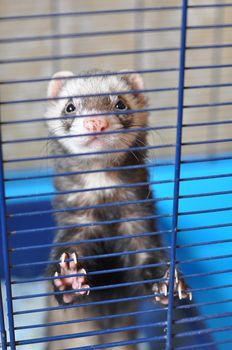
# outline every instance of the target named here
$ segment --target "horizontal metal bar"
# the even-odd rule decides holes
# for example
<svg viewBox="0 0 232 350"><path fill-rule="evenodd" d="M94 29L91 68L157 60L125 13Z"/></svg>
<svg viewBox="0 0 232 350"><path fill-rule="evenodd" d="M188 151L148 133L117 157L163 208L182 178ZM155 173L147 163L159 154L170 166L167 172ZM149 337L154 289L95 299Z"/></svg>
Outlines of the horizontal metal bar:
<svg viewBox="0 0 232 350"><path fill-rule="evenodd" d="M27 138L8 140L2 141L2 145L9 144L28 143L45 141L58 140L62 139L79 138L86 136L91 136L89 135L95 136L100 135L100 136L116 134L124 134L136 132L145 132L153 130L157 130L166 129L165 125L162 127L157 127L159 128L153 127L144 127L125 129L115 130L109 131L95 132L91 133L70 135L58 136L37 137L35 138ZM167 129L169 128L167 125Z"/></svg>
<svg viewBox="0 0 232 350"><path fill-rule="evenodd" d="M195 278L204 277L208 277L208 276L224 274L231 273L232 271L232 269L226 269L224 270L216 270L204 272L196 273L189 273L184 275L185 279Z"/></svg>
<svg viewBox="0 0 232 350"><path fill-rule="evenodd" d="M183 324L187 322L196 322L210 320L214 319L230 317L232 316L232 312L220 312L222 313L217 313L202 315L191 317L187 317L180 319L178 319L174 322L177 324Z"/></svg>
<svg viewBox="0 0 232 350"><path fill-rule="evenodd" d="M101 15L129 13L139 12L166 11L170 11L179 10L182 8L179 6L156 6L152 7L140 7L126 8L110 9L90 11L57 12L50 13L46 14L47 13L26 15L14 16L5 16L0 17L0 21L9 21L24 20L49 19L52 17L63 17L86 16Z"/></svg>
<svg viewBox="0 0 232 350"><path fill-rule="evenodd" d="M232 3L218 3L214 4L202 4L192 5L188 5L188 8L191 9L201 9L206 8L204 9L212 8L229 7L231 7L232 5Z"/></svg>
<svg viewBox="0 0 232 350"><path fill-rule="evenodd" d="M184 310L188 309L204 307L204 306L208 306L219 305L220 307L220 304L231 303L232 301L232 299L227 299L223 298L222 300L202 302L194 303L194 302L182 305L177 305L176 308L178 310Z"/></svg>
<svg viewBox="0 0 232 350"><path fill-rule="evenodd" d="M137 147L125 148L109 149L111 150L100 151L81 153L70 154L52 155L48 155L37 157L39 156L27 158L29 157L24 158L8 159L4 160L3 163L14 163L32 161L37 161L55 159L62 159L76 157L82 157L92 155L108 154L133 152L134 151L151 150L155 149L170 148L175 146L175 144L163 144L165 145L149 146ZM175 128L175 126L171 126L170 128Z"/></svg>
<svg viewBox="0 0 232 350"><path fill-rule="evenodd" d="M188 160L182 160L181 163L184 164L188 164L202 162L209 162L218 161L231 160L232 158L232 156L219 156L217 157L200 158L199 158Z"/></svg>
<svg viewBox="0 0 232 350"><path fill-rule="evenodd" d="M136 50L121 50L105 52L89 53L75 54L71 54L52 56L48 56L26 57L9 59L4 59L0 61L0 64L13 64L39 62L50 61L54 60L79 59L89 58L104 57L113 56L130 55L134 55L150 53L171 52L178 52L180 48L176 47L167 47L163 48ZM213 45L201 45L189 46L185 49L191 50L212 49L231 48L232 44L215 44Z"/></svg>
<svg viewBox="0 0 232 350"><path fill-rule="evenodd" d="M101 208L118 206L131 205L131 204L152 203L158 201L154 198L151 198L151 199L131 201L119 202L113 202L101 204L85 206L83 207L70 207L62 209L54 209L42 210L25 212L13 213L14 214L8 213L8 215L7 216L9 220L16 217L20 217L48 215L64 212L69 212L93 209L96 208ZM232 210L232 207L224 207L222 208L218 208L203 210L189 211L181 212L180 211L178 215L184 216L189 215L201 214L219 212ZM164 183L172 183L175 181L173 180L169 180ZM224 177L222 176L217 176L217 178ZM226 174L228 176L223 176L225 177L229 176Z"/></svg>
<svg viewBox="0 0 232 350"><path fill-rule="evenodd" d="M104 285L86 288L72 289L66 290L65 293L67 294L71 294L76 292L87 291L91 291L89 292L100 290L115 289L123 287L127 287L131 286L131 287L145 284L154 283L156 283L165 280L164 278L152 278L154 279L144 280L126 282L108 285ZM21 300L39 298L51 296L60 295L64 294L64 291L55 291L51 292L41 293L31 294L27 294L19 296L16 296L12 297L12 300ZM154 293L154 296L159 296L163 294L161 293L156 292L158 293Z"/></svg>
<svg viewBox="0 0 232 350"><path fill-rule="evenodd" d="M148 185L159 184L170 183L174 181L175 180L162 180L160 181L145 182L139 183L134 183L126 184L111 186L92 188L86 189L84 188L77 190L61 191L45 192L38 194L25 195L15 196L9 196L4 199L8 200L15 200L29 198L35 198L51 196L64 195L75 193L79 193L95 191L99 191L113 189L129 188L142 187ZM157 197L155 201L159 200ZM164 198L160 198L161 201Z"/></svg>
<svg viewBox="0 0 232 350"><path fill-rule="evenodd" d="M214 260L218 260L223 259L232 258L232 254L227 254L223 255L217 255L209 257L199 258L192 259L178 260L177 263L180 264L189 264L195 262L200 262Z"/></svg>
<svg viewBox="0 0 232 350"><path fill-rule="evenodd" d="M108 274L125 271L141 270L150 267L156 267L162 265L162 266L165 264L161 263L152 263L154 264L139 265L117 268L101 270L96 271L88 272L88 276L92 276L104 274ZM12 281L11 284L24 284L37 282L48 281L53 281L57 279L57 278L62 279L68 278L67 277L67 275L60 275L57 277L58 276L44 277L36 278L28 280L29 279L25 280L16 281ZM85 274L81 273L72 273L74 274L69 274L69 277L76 277L85 276ZM164 249L167 250L171 248L168 246ZM65 260L68 261L72 261L69 259ZM165 277L161 279L165 280Z"/></svg>
<svg viewBox="0 0 232 350"><path fill-rule="evenodd" d="M221 125L232 124L232 120L225 120L221 121L207 122L192 123L190 124L183 124L182 127L193 127L208 126L206 127L211 126L216 126Z"/></svg>
<svg viewBox="0 0 232 350"><path fill-rule="evenodd" d="M61 325L67 325L72 324L83 323L92 321L105 320L117 319L123 317L137 316L151 313L160 312L160 310L152 308L147 310L137 311L124 313L120 313L108 315L92 317L86 318L76 319L65 321L52 322L48 323L32 324L24 326L20 326L13 328L16 330L21 330L39 328L43 328L56 326ZM165 321L161 322L157 322L153 325L157 327L166 325Z"/></svg>
<svg viewBox="0 0 232 350"><path fill-rule="evenodd" d="M182 142L182 146L192 146L205 144L220 143L228 142L232 142L232 138L227 139L225 138L221 139L217 139L209 140L198 141L186 142Z"/></svg>
<svg viewBox="0 0 232 350"><path fill-rule="evenodd" d="M156 215L152 214L154 215L143 216L145 217L140 217L128 218L111 220L99 221L94 221L90 223L75 224L69 225L55 226L50 226L39 228L30 229L26 229L10 231L9 233L12 234L20 234L31 233L47 231L54 231L67 229L78 228L88 227L109 225L121 223L126 222L130 222L139 221L150 220L161 217L170 217L171 215L172 214ZM231 192L232 194L232 189Z"/></svg>
<svg viewBox="0 0 232 350"><path fill-rule="evenodd" d="M160 73L172 72L172 71L176 72L180 69L177 67L167 67L169 68L145 69L141 69L117 71L105 72L103 71L99 73L90 73L80 74L74 75L70 77L66 77L67 80L71 79L88 78L96 77L115 76L119 75L121 76L130 74L135 73L141 74ZM0 85L17 84L25 84L43 82L47 82L51 80L51 76L47 77L41 78L16 79L15 79L0 81ZM54 77L54 80L59 79ZM2 122L3 124L8 122L6 121L7 122Z"/></svg>
<svg viewBox="0 0 232 350"><path fill-rule="evenodd" d="M154 247L156 248L141 249L137 250L123 251L114 253L102 254L95 255L83 257L79 257L79 261L84 261L92 259L98 259L116 257L124 255L131 255L138 254L142 253L153 252L166 249L164 248L166 247L158 247L160 248ZM35 262L31 261L27 263L23 263L11 264L10 268L16 268L38 266L42 265L59 264L61 260L46 260L44 261L39 261ZM160 263L160 265L165 265L164 263Z"/></svg>
<svg viewBox="0 0 232 350"><path fill-rule="evenodd" d="M115 347L119 347L119 349L123 346L131 345L135 345L150 342L155 342L163 340L167 339L166 338L166 336L152 336L154 337L148 336L150 337L141 338L125 341L121 341L113 342L102 344L98 344L94 345L94 349L96 350L113 348ZM63 350L93 350L93 346L91 345L92 346L87 346L75 348L67 348Z"/></svg>
<svg viewBox="0 0 232 350"><path fill-rule="evenodd" d="M118 303L132 301L137 301L153 299L154 298L154 294L149 294L151 295L144 295L133 297L120 298L109 300L100 301L81 304L81 303L69 305L65 305L53 307L49 307L36 309L17 311L14 312L14 315L31 314L31 313L46 312L60 310L70 309L78 307L88 306L105 305L105 304ZM232 302L232 299L222 299L224 300L211 301L195 303L181 305L177 305L176 308L178 310L182 310L196 308L206 306L214 305L218 305L227 303ZM166 311L168 306L164 306L161 310Z"/></svg>
<svg viewBox="0 0 232 350"><path fill-rule="evenodd" d="M157 166L162 166L173 165L173 163L171 162L165 162L167 163L161 162L163 163L149 163L141 165L125 166L121 166L109 168L105 168L93 170L86 170L75 172L71 172L47 174L35 176L14 177L10 178L5 178L4 181L7 182L15 181L28 180L38 179L47 178L53 178L67 176L95 173L104 172L109 172L121 170L132 170L146 168ZM16 198L18 197L9 196L5 198L8 199Z"/></svg>
<svg viewBox="0 0 232 350"><path fill-rule="evenodd" d="M195 247L209 245L220 244L231 243L232 241L232 239L222 239L220 240L212 240L205 242L194 243L182 244L178 244L176 247L180 249L184 248Z"/></svg>
<svg viewBox="0 0 232 350"><path fill-rule="evenodd" d="M87 243L89 244L98 242L102 242L127 239L129 238L144 237L158 235L162 235L170 233L170 230L164 230L166 231L146 232L134 234L130 234L122 236L115 236L98 238L86 239L72 242L72 241L68 242L52 243L39 245L27 246L19 247L10 249L11 252L26 250L46 248L57 247L64 247L68 245L76 246L77 245Z"/></svg>
<svg viewBox="0 0 232 350"><path fill-rule="evenodd" d="M125 95L137 93L151 93L172 91L176 91L178 87L172 86L174 87L154 88L150 88L134 90L135 89L125 90L120 90L109 92L103 92L84 94L61 96L52 97L36 98L13 100L1 100L0 105L24 104L27 103L34 103L54 101L60 101L77 98L78 99L96 97L103 97L111 95L112 96ZM130 114L134 113L137 111L141 112L147 109L128 109L127 111L123 111L123 114ZM122 113L119 111L111 111L109 112L103 112L104 114L111 115L121 115ZM77 115L67 116L67 118L86 118L87 114L83 115ZM56 120L53 117L49 120ZM56 118L60 120L60 115ZM102 114L100 114L94 114L98 116Z"/></svg>
<svg viewBox="0 0 232 350"><path fill-rule="evenodd" d="M78 175L82 174L103 172L107 172L111 171L136 169L153 167L166 166L170 166L174 164L173 162L162 162L160 163L149 163L142 165L125 166L121 167L107 168L88 171L76 172L60 173L43 175L33 176L16 177L8 178L7 177L3 180L6 182L17 181L26 180L30 180L46 178L52 178L64 176ZM232 156L222 156L224 157L219 157L199 158L188 160L182 160L181 163L184 164L188 164L200 162L210 162L224 160L228 160L232 159ZM13 199L22 198L22 196L9 196L4 198L8 199ZM26 198L25 195L24 198ZM36 195L31 195L34 196Z"/></svg>
<svg viewBox="0 0 232 350"><path fill-rule="evenodd" d="M110 72L104 72L91 74L75 75L71 77L67 77L66 79L77 78L77 79L81 77L84 78L89 78L94 76L96 77L120 75L135 73L143 74L150 73L159 73L174 72L178 72L180 68L176 67L166 67L168 68L151 69L131 70L127 70L120 72L116 71ZM0 85L15 84L23 84L43 82L47 82L51 80L51 76L43 78L41 78L16 79L0 81ZM219 69L221 69L232 68L232 64L221 64L219 65L210 65L186 66L185 69L188 70ZM21 121L14 120L16 121L5 121L1 123L3 124L8 124L20 122ZM41 118L41 121L45 120ZM32 119L28 119L28 123L30 120Z"/></svg>
<svg viewBox="0 0 232 350"><path fill-rule="evenodd" d="M212 229L219 228L230 227L232 226L232 222L228 223L218 224L213 225L197 226L198 227L184 228L178 229L178 232L197 231L195 230L199 230ZM232 191L230 191L231 192L232 194Z"/></svg>
<svg viewBox="0 0 232 350"><path fill-rule="evenodd" d="M119 252L115 253L96 255L84 257L80 257L78 260L83 261L91 259L97 259L115 257L125 255L131 255L143 253L154 252L158 250L161 250L166 248L161 247L163 248L153 248L136 250L124 251ZM59 264L61 260L46 260L44 261L35 262L14 264L10 265L11 269L16 268L28 267L46 265L55 264ZM187 264L195 262L199 262L211 260L215 260L227 258L231 258L232 256L231 254L227 254L225 255L221 255L217 256L200 258L190 259L180 260L176 262L179 264ZM209 228L222 227L227 227L224 225L211 225L213 226ZM185 229L186 232L190 229ZM177 231L181 231L180 229Z"/></svg>
<svg viewBox="0 0 232 350"><path fill-rule="evenodd" d="M176 47L165 47L163 48L148 49L138 50L140 49L134 50L126 50L108 51L92 53L71 54L47 56L26 57L9 59L4 59L0 60L0 64L5 65L11 64L15 64L39 62L43 62L57 60L83 59L88 58L105 57L114 56L135 55L152 53L171 52L178 52L180 48Z"/></svg>
<svg viewBox="0 0 232 350"><path fill-rule="evenodd" d="M17 234L34 233L36 232L53 231L68 229L98 226L115 224L118 223L150 220L154 219L172 217L172 214L162 214L158 215L152 214L154 215L150 215L142 217L126 218L114 220L96 221L91 222L87 223L67 225L57 226L50 226L38 228L17 230L9 231L9 234L13 235ZM232 194L232 190L227 191L221 191L205 193L186 195L181 195L177 198L183 199L190 198L214 196ZM193 228L186 228L186 230L197 230L198 226ZM222 226L230 226L232 223L226 223ZM207 226L202 226L198 228L201 229L205 228L206 230ZM185 228L179 230L181 231L185 231ZM213 228L210 224L208 228ZM155 203L155 198L154 201Z"/></svg>
<svg viewBox="0 0 232 350"><path fill-rule="evenodd" d="M202 334L211 334L217 332L231 331L232 329L232 325L230 326L219 327L203 329L199 330L183 332L175 334L176 339L177 338L180 338L188 336L198 336Z"/></svg>
<svg viewBox="0 0 232 350"><path fill-rule="evenodd" d="M8 216L9 219L17 217L23 217L41 215L49 214L49 215L57 213L66 212L76 212L84 210L89 210L97 208L108 208L117 206L121 207L121 206L137 204L143 204L152 203L156 200L152 198L149 199L139 200L138 200L118 202L112 202L100 204L86 206L76 207L70 207L62 209L54 209L28 212L16 213L9 215Z"/></svg>
<svg viewBox="0 0 232 350"><path fill-rule="evenodd" d="M109 188L107 187L103 187L101 188L96 188L98 189L93 188L89 189L76 190L64 192L59 192L43 193L39 195L26 195L18 196L6 197L7 201L9 199L14 199L30 198L34 198L46 196L61 195L65 195L69 193L75 193L92 191L99 190L99 191L104 190ZM219 195L224 195L231 194L231 191L216 191L218 192L198 193L199 194L181 195L179 198L183 199L190 198L210 196ZM153 198L153 201L156 202L160 201L173 200L173 197L169 196L171 197L163 197ZM165 181L166 180L162 181L147 183L151 185L155 183L158 184L170 183L174 181L173 180L169 180ZM142 186L145 184L143 183L139 184L134 184L130 187ZM223 176L216 176L213 178L223 177L227 177L222 175ZM194 180L200 180L205 177L201 177L196 179ZM126 186L119 186L116 188L123 188ZM189 179L185 179L185 180L189 181L193 180L191 178ZM228 175L231 176L231 174Z"/></svg>
<svg viewBox="0 0 232 350"><path fill-rule="evenodd" d="M178 346L177 345L176 350L186 350L204 348L206 347L206 349L211 349L212 347L219 346L224 344L228 344L232 343L232 338L231 340L217 341L206 342L199 344L183 346Z"/></svg>
<svg viewBox="0 0 232 350"><path fill-rule="evenodd" d="M45 116L41 118L27 119L23 119L8 121L4 121L0 122L0 125L4 125L3 126L7 125L18 124L22 124L38 122L43 122L43 124L45 120ZM146 112L148 113L151 112L160 112L168 110L175 110L176 108L175 106L171 106L166 109L165 107L153 108L146 108L137 110L133 110L133 113L138 113L138 114ZM82 118L83 118L95 116L107 116L120 115L120 113L118 112L101 112L97 113L93 113L84 115L78 115L75 117ZM49 121L60 120L60 116L55 116L47 118L46 116L46 121ZM125 111L125 114L131 114L131 110L129 111ZM72 118L67 116L67 119Z"/></svg>
<svg viewBox="0 0 232 350"><path fill-rule="evenodd" d="M101 330L84 332L72 334L67 334L56 336L47 337L39 338L35 338L28 340L22 340L17 342L18 345L24 345L28 344L44 342L57 341L63 339L70 339L78 337L78 338L82 337L98 335L103 334L109 334L126 331L133 330L140 328L146 329L147 328L153 327L157 324L155 323L148 323L141 325L136 325L124 327L113 328ZM232 329L232 326L226 326L222 327L218 327L205 329L199 329L195 331L191 331L181 332L174 334L175 338L189 337L195 335L212 333L217 332L227 331ZM163 335L162 339L166 338ZM162 338L160 337L155 337L160 339Z"/></svg>
<svg viewBox="0 0 232 350"><path fill-rule="evenodd" d="M98 191L125 188L133 188L142 186L162 184L172 183L175 181L172 179L166 179L168 180L152 181L144 182L140 183L136 183L112 186L84 189L65 191L48 192L37 194L28 195L14 196L6 197L7 200L15 199L32 198L36 198L45 196L46 197L48 196L65 195L73 193L80 193L85 192ZM209 179L215 179L220 178L231 177L232 173L228 173L230 174L222 174L214 175L202 176L194 177L182 178L179 180L183 182L188 181L193 181ZM168 200L174 199L171 197L167 197L165 198L154 198L155 201ZM8 213L9 218L10 217L17 216L17 214L14 214ZM19 216L25 214L23 213L18 213ZM38 211L38 214L42 212Z"/></svg>
<svg viewBox="0 0 232 350"><path fill-rule="evenodd" d="M232 68L232 64L215 64L213 65L205 65L191 66L187 66L186 65L185 70L198 70L211 69L209 70L216 69L221 69Z"/></svg>
<svg viewBox="0 0 232 350"><path fill-rule="evenodd" d="M181 216L192 215L196 215L210 213L223 212L232 210L232 207L221 207L223 208L218 208L202 210L188 211L184 212L180 212L177 214Z"/></svg>
<svg viewBox="0 0 232 350"><path fill-rule="evenodd" d="M186 105L184 105L185 110L186 109L195 108L206 108L213 107L228 106L232 105L232 102L230 101L226 101L224 102L208 103L202 104Z"/></svg>
<svg viewBox="0 0 232 350"><path fill-rule="evenodd" d="M80 303L68 305L61 305L54 307L49 307L34 309L18 311L16 311L12 314L16 315L29 314L41 312L46 312L60 310L72 309L74 308L86 306L94 306L98 305L98 306L102 305L125 302L133 301L148 300L154 298L154 294L149 294L151 295L142 295L134 297L118 298L109 300L106 300L91 302ZM164 310L167 310L167 307L164 307Z"/></svg>
<svg viewBox="0 0 232 350"><path fill-rule="evenodd" d="M208 272L192 273L185 274L185 279L193 278L197 278L206 277L213 275L218 275L222 274L231 273L232 269L227 269L223 270L216 270ZM12 280L11 283L13 285L24 284L28 284L46 281L52 281L56 279L55 277L39 277L41 278L37 278L22 280L24 279L16 280ZM164 266L169 265L169 261L168 263L162 263L143 265L138 265L141 269L145 268L148 266ZM73 274L72 276L82 275L84 274ZM178 249L182 248L182 246L178 245L177 248ZM59 278L64 278L67 276L59 276ZM170 247L166 247L167 250ZM116 270L112 269L112 272ZM98 272L94 272L95 275ZM120 270L122 269L116 269L118 270L116 271ZM110 270L106 270L104 271L108 271ZM88 275L90 274L89 272Z"/></svg>
<svg viewBox="0 0 232 350"><path fill-rule="evenodd" d="M55 159L59 159L77 157L81 157L93 155L107 154L120 153L125 153L134 151L149 150L168 148L175 147L175 144L164 144L160 145L148 146L126 148L112 149L105 151L100 151L80 153L69 154L59 155L50 155L31 157L19 158L7 159L2 162L6 163L13 163L37 161ZM231 142L232 139L217 139L215 140L208 140L189 142L183 142L182 145L185 146L191 146L209 143L216 143ZM163 129L175 129L177 125L167 125L165 126L161 126L152 130L152 131ZM226 121L224 122L219 122L211 123L211 125L227 124L231 124L232 121ZM208 126L210 123L197 123L199 124L184 125L184 127L192 126L196 126L203 125Z"/></svg>
<svg viewBox="0 0 232 350"><path fill-rule="evenodd" d="M57 40L77 38L81 38L101 36L105 36L124 35L139 33L151 33L160 32L179 31L181 27L174 26L170 27L166 27L146 28L136 28L132 29L114 30L101 31L83 32L78 32L62 34L42 35L33 36L13 37L0 38L0 44L7 44L25 42L42 41L53 40ZM231 26L229 25L223 25L223 27Z"/></svg>
<svg viewBox="0 0 232 350"><path fill-rule="evenodd" d="M203 122L195 123L183 124L183 127L187 128L188 127L210 126L214 126L226 124L231 124L232 122L232 120L221 120L223 121ZM37 123L44 123L45 118L37 118L35 119L26 119L22 120L6 121L0 122L0 125L5 126L15 124L34 123L34 122ZM155 108L148 108L144 110L147 112L155 112L158 110ZM55 117L57 118L46 118L46 120L57 120L61 118L59 117ZM157 130L157 128L164 128L162 127L168 128L168 126L158 126L160 127L155 127L155 130ZM176 125L170 125L170 128L172 128L176 127ZM143 112L139 111L136 111L136 113L143 113L144 111ZM94 116L97 114L91 115L93 114L89 115L87 116ZM100 115L106 115L105 113L103 114L103 113Z"/></svg>
<svg viewBox="0 0 232 350"><path fill-rule="evenodd" d="M199 30L216 29L222 29L231 28L232 26L232 24L230 23L219 23L221 24L205 25L195 25L187 26L187 29L190 30Z"/></svg>
<svg viewBox="0 0 232 350"><path fill-rule="evenodd" d="M164 184L171 183L175 181L172 179L166 179L168 180L152 181L144 182L140 183L136 183L112 186L101 187L85 189L74 190L66 191L60 191L46 192L38 194L27 195L15 196L10 196L6 197L7 200L11 200L27 198L35 198L51 196L64 195L75 193L89 192L94 191L98 191L115 189L126 188L133 188L142 186ZM220 178L231 177L232 173L227 173L229 174L222 174L203 176L191 177L185 178L181 178L180 181L184 182L189 181L193 181L209 179L215 179ZM174 198L172 197L168 197L164 198L156 198L153 200L157 201L166 200L170 200ZM169 164L167 165L171 165L173 164ZM8 215L12 215L14 214L10 214Z"/></svg>
<svg viewBox="0 0 232 350"><path fill-rule="evenodd" d="M97 335L112 334L120 332L125 332L131 330L135 330L143 328L149 328L154 327L155 323L151 323L149 324L139 325L127 326L115 328L106 329L94 331L89 331L77 333L64 334L60 335L43 337L39 338L36 338L21 340L16 343L19 345L24 345L35 344L39 343L48 342L71 339L75 338L88 337ZM157 339L163 339L166 337L164 336L157 336Z"/></svg>
<svg viewBox="0 0 232 350"><path fill-rule="evenodd" d="M188 181L204 180L206 179L214 179L227 177L231 177L232 175L232 173L226 173L224 174L208 175L205 176L189 177L182 178L179 180L183 182Z"/></svg>
<svg viewBox="0 0 232 350"><path fill-rule="evenodd" d="M211 49L221 49L230 48L232 47L232 43L227 43L229 44L219 44L203 45L197 45L187 46L186 49L189 50L203 50L208 49L206 50Z"/></svg>
<svg viewBox="0 0 232 350"><path fill-rule="evenodd" d="M185 86L184 89L186 90L197 89L214 88L220 88L231 87L232 85L232 83L220 83L216 84L209 84L193 85Z"/></svg>
<svg viewBox="0 0 232 350"><path fill-rule="evenodd" d="M86 32L78 32L62 34L40 35L17 37L8 37L0 38L0 44L7 44L25 42L56 40L69 39L76 38L80 38L105 36L124 35L139 33L150 33L175 31L179 31L181 28L178 26L173 26L171 27L166 27L144 28L140 28L117 30L98 31ZM216 29L220 29L231 28L232 24L216 24L212 25L202 25L188 26L187 29L190 30L199 30Z"/></svg>

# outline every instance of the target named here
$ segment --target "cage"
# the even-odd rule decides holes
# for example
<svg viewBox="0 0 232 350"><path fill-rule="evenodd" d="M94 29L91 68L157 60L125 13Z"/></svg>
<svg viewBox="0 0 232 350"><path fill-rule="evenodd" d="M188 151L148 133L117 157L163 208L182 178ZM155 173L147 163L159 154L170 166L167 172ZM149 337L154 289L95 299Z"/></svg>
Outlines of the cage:
<svg viewBox="0 0 232 350"><path fill-rule="evenodd" d="M126 1L55 0L36 2L25 0L18 2L2 0L0 4L1 48L1 136L0 149L1 209L1 264L0 315L1 349L42 350L54 343L58 349L134 349L136 345L140 349L231 349L232 338L231 259L231 215L232 186L231 177L231 86L232 54L231 34L232 2L211 0L205 3L199 0L130 0ZM50 136L44 122L45 107L47 100L47 86L54 72L72 70L79 78L79 73L94 68L102 68L112 76L134 72L140 74L145 82L144 94L149 97L149 105L144 109L149 113L148 144L142 145L149 153L148 161L140 166L147 169L152 197L147 199L157 207L152 216L157 225L156 232L136 232L137 235L156 235L161 237L163 248L168 252L170 271L169 304L161 307L155 303L153 292L134 297L122 296L112 300L103 299L91 302L92 307L109 303L125 305L131 300L139 303L133 312L116 312L110 315L102 315L106 322L103 329L81 331L81 325L92 321L86 317L61 319L48 320L48 314L78 308L78 305L47 306L54 293L47 288L52 278L43 273L50 262L49 255L57 230L53 215L55 210L52 204L57 195L53 182L58 175L53 167L54 154L49 153ZM181 270L193 297L192 301L174 299L175 265ZM123 320L133 314L136 318L136 324L114 328L110 325L113 319ZM108 334L108 342L85 344L85 338ZM139 330L138 335L125 341L114 336L129 330ZM63 332L49 336L47 330L62 326ZM137 205L136 201L114 205ZM127 266L125 270L132 271L139 266ZM75 341L81 338L84 345L75 345ZM121 254L125 255L134 253L125 249ZM144 254L143 250L137 249L134 254ZM113 234L108 240L120 239ZM132 283L143 284L143 279ZM81 190L72 190L81 195ZM114 155L115 149L108 152Z"/></svg>

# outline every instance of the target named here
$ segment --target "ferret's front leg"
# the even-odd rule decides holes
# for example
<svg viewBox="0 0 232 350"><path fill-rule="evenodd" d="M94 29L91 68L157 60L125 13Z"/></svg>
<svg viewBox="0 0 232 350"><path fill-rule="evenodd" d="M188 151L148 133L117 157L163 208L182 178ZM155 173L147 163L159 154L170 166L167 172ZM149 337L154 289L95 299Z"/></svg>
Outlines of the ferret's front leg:
<svg viewBox="0 0 232 350"><path fill-rule="evenodd" d="M89 286L87 280L87 272L83 265L78 261L78 257L76 252L64 252L56 259L61 261L56 265L55 269L53 285L55 293L56 292L55 296L59 304L69 304L75 302L76 299L81 296L88 295L89 293Z"/></svg>
<svg viewBox="0 0 232 350"><path fill-rule="evenodd" d="M161 245L158 239L153 239L148 237L144 239L140 237L134 237L127 242L127 247L130 247L130 250L140 250L144 251L148 250L153 247L158 249L154 249L154 252L146 252L138 253L134 256L135 255L128 255L128 257L125 261L127 266L137 265L138 267L142 265L147 265L147 268L139 268L135 270L135 274L134 279L144 280L144 281L148 280L157 279L157 282L151 283L145 283L144 285L146 293L150 294L152 291L154 294L154 301L161 304L166 305L168 304L168 297L170 281L170 266L168 262L168 258L166 254L163 249L160 249ZM192 295L181 273L180 273L176 267L175 272L175 276L173 292L174 298L185 299L192 300Z"/></svg>

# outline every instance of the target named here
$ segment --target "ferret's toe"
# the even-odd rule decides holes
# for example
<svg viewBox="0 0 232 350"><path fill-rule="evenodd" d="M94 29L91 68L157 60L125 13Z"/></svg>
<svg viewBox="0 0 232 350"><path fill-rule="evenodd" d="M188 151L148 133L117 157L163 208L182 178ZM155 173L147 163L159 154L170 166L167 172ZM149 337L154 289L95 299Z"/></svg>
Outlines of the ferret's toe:
<svg viewBox="0 0 232 350"><path fill-rule="evenodd" d="M63 253L60 258L60 262L59 266L60 264L60 269L67 269L68 267L68 262L66 260L68 259L68 255L65 253Z"/></svg>
<svg viewBox="0 0 232 350"><path fill-rule="evenodd" d="M73 271L77 269L77 257L76 253L72 253L70 256L70 257L72 260L69 264L70 269L73 270Z"/></svg>
<svg viewBox="0 0 232 350"><path fill-rule="evenodd" d="M174 295L177 295L179 299L179 300L186 299L192 300L192 293L188 290L188 286L187 286L182 278L179 278L179 280L177 284L175 285L174 290Z"/></svg>
<svg viewBox="0 0 232 350"><path fill-rule="evenodd" d="M154 284L152 289L154 294L155 300L158 303L165 305L167 305L168 301L168 284L167 286L166 282L159 282Z"/></svg>

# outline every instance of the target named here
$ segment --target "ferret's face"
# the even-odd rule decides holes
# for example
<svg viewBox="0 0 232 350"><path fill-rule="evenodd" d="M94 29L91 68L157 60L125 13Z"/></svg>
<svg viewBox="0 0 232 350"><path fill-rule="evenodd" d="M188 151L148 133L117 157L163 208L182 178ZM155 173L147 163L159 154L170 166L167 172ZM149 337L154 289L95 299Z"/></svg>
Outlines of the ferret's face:
<svg viewBox="0 0 232 350"><path fill-rule="evenodd" d="M124 76L97 76L89 78L72 78L72 72L60 72L55 75L49 84L48 93L49 101L46 116L48 118L47 123L51 134L58 137L58 140L67 153L71 154L82 153L90 153L120 149L127 149L133 146L135 141L138 136L138 132L133 132L134 129L146 127L147 123L147 114L143 112L133 112L133 110L140 110L144 108L146 104L143 94L139 92L129 92L131 90L138 90L143 89L143 83L140 76L135 74ZM93 155L89 154L88 157L109 157L110 155L100 154ZM117 157L117 153L112 153L111 157Z"/></svg>

